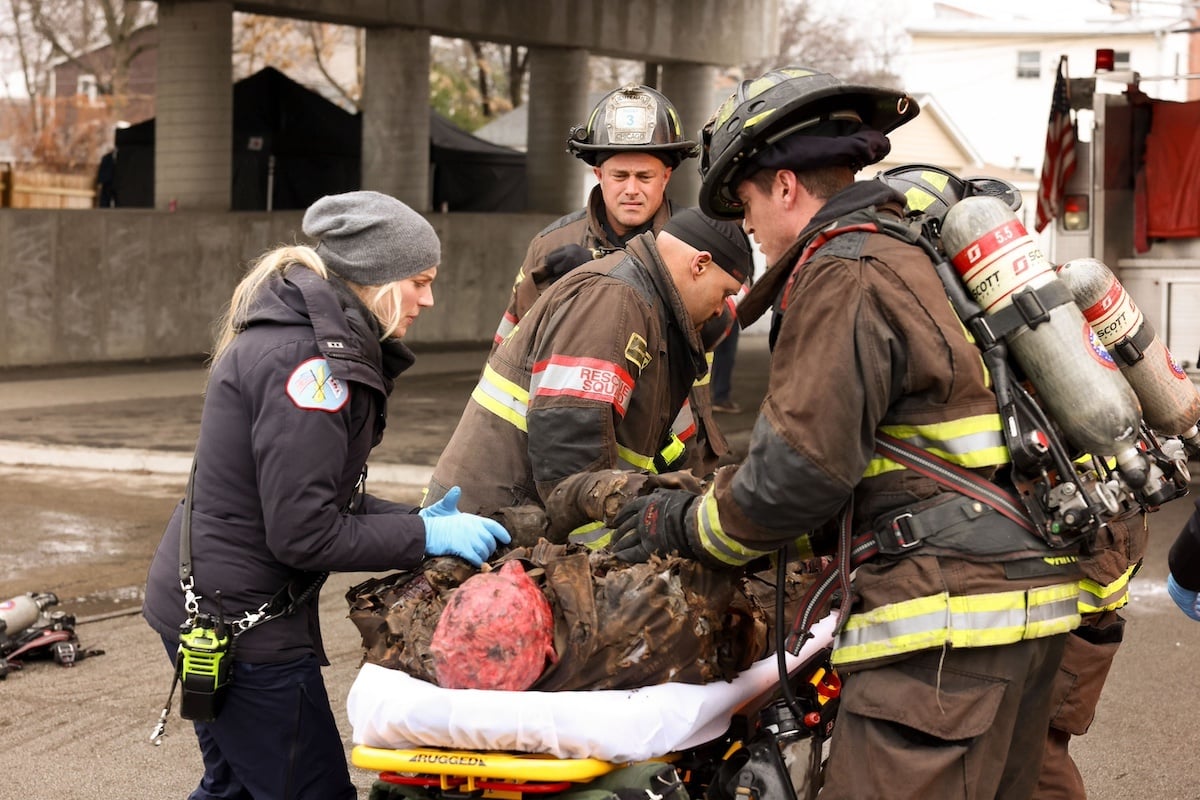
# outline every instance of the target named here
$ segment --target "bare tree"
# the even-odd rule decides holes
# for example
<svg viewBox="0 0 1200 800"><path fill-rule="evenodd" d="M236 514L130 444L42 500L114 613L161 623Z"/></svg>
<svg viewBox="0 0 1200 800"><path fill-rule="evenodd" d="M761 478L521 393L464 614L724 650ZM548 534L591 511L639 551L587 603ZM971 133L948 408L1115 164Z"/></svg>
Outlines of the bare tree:
<svg viewBox="0 0 1200 800"><path fill-rule="evenodd" d="M50 90L51 63L53 56L53 49L36 31L29 3L24 0L6 0L5 7L7 14L0 42L4 43L3 52L12 60L12 64L4 64L5 68L17 67L20 85L15 87L5 86L6 95L31 99L48 95ZM44 126L44 120L40 114L32 113L30 123L35 131Z"/></svg>
<svg viewBox="0 0 1200 800"><path fill-rule="evenodd" d="M293 72L298 55L297 51L301 35L297 30L297 22L289 18L251 14L235 13L233 23L232 54L234 79L238 80L255 73L269 65L283 72Z"/></svg>
<svg viewBox="0 0 1200 800"><path fill-rule="evenodd" d="M893 35L886 24L877 25L873 34L858 33L862 29L845 16L823 10L834 4L819 4L811 0L782 0L779 24L780 55L746 64L743 71L746 76L755 76L780 65L793 64L809 66L823 70L845 80L900 89L900 78L890 67L899 48L898 33ZM858 13L859 6L847 4L836 7L850 13Z"/></svg>
<svg viewBox="0 0 1200 800"><path fill-rule="evenodd" d="M528 65L528 48L508 46L508 93L511 106L515 108L524 102L524 86Z"/></svg>
<svg viewBox="0 0 1200 800"><path fill-rule="evenodd" d="M652 76L647 74L650 70L645 62L609 57L595 56L589 59L591 90L597 92L607 92L629 83L636 83L657 86L657 65L653 65L652 70L656 75Z"/></svg>
<svg viewBox="0 0 1200 800"><path fill-rule="evenodd" d="M137 30L155 19L155 4L144 0L23 0L24 5L28 6L34 29L50 46L56 56L95 76L99 93L113 98L114 110L119 114L127 95L129 68L135 58L152 45L148 42L135 40L134 35ZM22 0L10 0L19 4Z"/></svg>
<svg viewBox="0 0 1200 800"><path fill-rule="evenodd" d="M235 13L233 28L233 63L235 80L239 80L269 66L274 68L352 111L360 110L363 79L364 33L362 28L298 20L282 17Z"/></svg>
<svg viewBox="0 0 1200 800"><path fill-rule="evenodd" d="M525 99L525 82L528 66L528 49L523 47L471 40L463 40L434 37L432 43L431 99L434 107L461 127L474 130L492 119L522 104Z"/></svg>
<svg viewBox="0 0 1200 800"><path fill-rule="evenodd" d="M328 84L347 104L356 109L360 109L365 63L365 33L364 29L311 22L301 23L311 46L317 69ZM337 53L350 45L354 54L354 67L352 75L338 77L332 65Z"/></svg>
<svg viewBox="0 0 1200 800"><path fill-rule="evenodd" d="M4 88L10 96L5 113L5 134L18 159L54 169L72 171L91 168L110 141L115 121L125 117L130 98L127 91L130 65L148 45L138 30L154 19L154 3L130 0L4 0L0 29L4 53L10 57L20 76L18 86ZM73 85L64 93L55 83L56 70L63 68L93 76L94 93L78 96Z"/></svg>

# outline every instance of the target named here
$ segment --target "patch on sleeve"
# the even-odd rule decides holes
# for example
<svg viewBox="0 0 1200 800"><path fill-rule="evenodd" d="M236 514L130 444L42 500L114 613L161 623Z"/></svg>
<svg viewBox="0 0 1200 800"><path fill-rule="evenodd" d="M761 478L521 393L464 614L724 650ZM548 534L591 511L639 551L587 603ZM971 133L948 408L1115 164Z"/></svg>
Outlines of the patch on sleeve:
<svg viewBox="0 0 1200 800"><path fill-rule="evenodd" d="M622 418L628 410L630 396L634 388L634 380L628 372L616 364L593 358L556 355L534 365L529 392L530 396L569 396L611 404Z"/></svg>
<svg viewBox="0 0 1200 800"><path fill-rule="evenodd" d="M332 413L344 407L349 398L349 387L341 381L333 377L326 359L318 356L301 363L289 377L286 388L287 395L298 408L304 409L321 410Z"/></svg>
<svg viewBox="0 0 1200 800"><path fill-rule="evenodd" d="M639 370L644 370L652 359L647 342L638 332L632 332L625 348L625 356L628 361L638 367Z"/></svg>

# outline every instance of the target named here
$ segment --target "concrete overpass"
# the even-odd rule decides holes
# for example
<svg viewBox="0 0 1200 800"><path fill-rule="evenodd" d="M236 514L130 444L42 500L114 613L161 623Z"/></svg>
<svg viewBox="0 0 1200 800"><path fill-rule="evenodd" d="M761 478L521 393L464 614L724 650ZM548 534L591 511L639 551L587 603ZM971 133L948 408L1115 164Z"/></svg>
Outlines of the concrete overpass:
<svg viewBox="0 0 1200 800"><path fill-rule="evenodd" d="M366 55L363 100L362 187L389 193L429 215L428 114L410 112L429 107L430 36L471 38L529 47L530 80L528 166L530 213L519 215L429 214L444 243L444 260L436 288L441 309L422 318L409 340L415 343L489 340L530 237L551 219L576 207L586 172L564 147L568 129L587 118L588 55L606 55L661 65L659 88L675 103L689 132L695 133L711 113L711 87L718 67L742 64L778 50L778 0L159 0L155 212L115 209L72 211L0 210L0 367L173 357L206 353L210 326L250 258L282 242L300 241L299 213L230 213L232 168L232 15L241 11L365 27ZM672 179L672 198L693 205L700 180L690 161Z"/></svg>

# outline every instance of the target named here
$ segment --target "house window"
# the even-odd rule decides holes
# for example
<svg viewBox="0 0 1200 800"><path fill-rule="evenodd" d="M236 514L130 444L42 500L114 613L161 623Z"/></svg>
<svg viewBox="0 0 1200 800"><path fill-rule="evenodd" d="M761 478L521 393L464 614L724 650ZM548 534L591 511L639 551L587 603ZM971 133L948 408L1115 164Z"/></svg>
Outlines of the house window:
<svg viewBox="0 0 1200 800"><path fill-rule="evenodd" d="M83 74L78 77L76 95L85 95L88 99L88 101L93 103L96 101L98 90L97 80L95 76L90 74Z"/></svg>
<svg viewBox="0 0 1200 800"><path fill-rule="evenodd" d="M1127 71L1131 69L1131 56L1129 51L1114 51L1114 64L1113 69L1116 71Z"/></svg>
<svg viewBox="0 0 1200 800"><path fill-rule="evenodd" d="M1018 51L1017 56L1017 78L1022 79L1036 79L1040 77L1041 69L1040 51Z"/></svg>

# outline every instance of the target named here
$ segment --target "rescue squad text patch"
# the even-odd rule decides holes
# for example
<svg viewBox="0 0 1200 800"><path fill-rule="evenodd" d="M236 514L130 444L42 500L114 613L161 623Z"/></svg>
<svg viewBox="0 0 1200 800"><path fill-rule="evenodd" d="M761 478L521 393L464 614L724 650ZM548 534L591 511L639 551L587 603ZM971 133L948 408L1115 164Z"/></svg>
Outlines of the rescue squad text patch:
<svg viewBox="0 0 1200 800"><path fill-rule="evenodd" d="M530 396L568 396L608 403L622 417L626 412L634 385L634 381L627 371L615 364L594 358L555 355L534 365L530 388Z"/></svg>
<svg viewBox="0 0 1200 800"><path fill-rule="evenodd" d="M304 362L297 367L288 379L286 390L288 396L298 408L305 409L321 410L332 413L342 409L349 398L349 389L347 385L332 376L328 363L325 358L315 357Z"/></svg>

